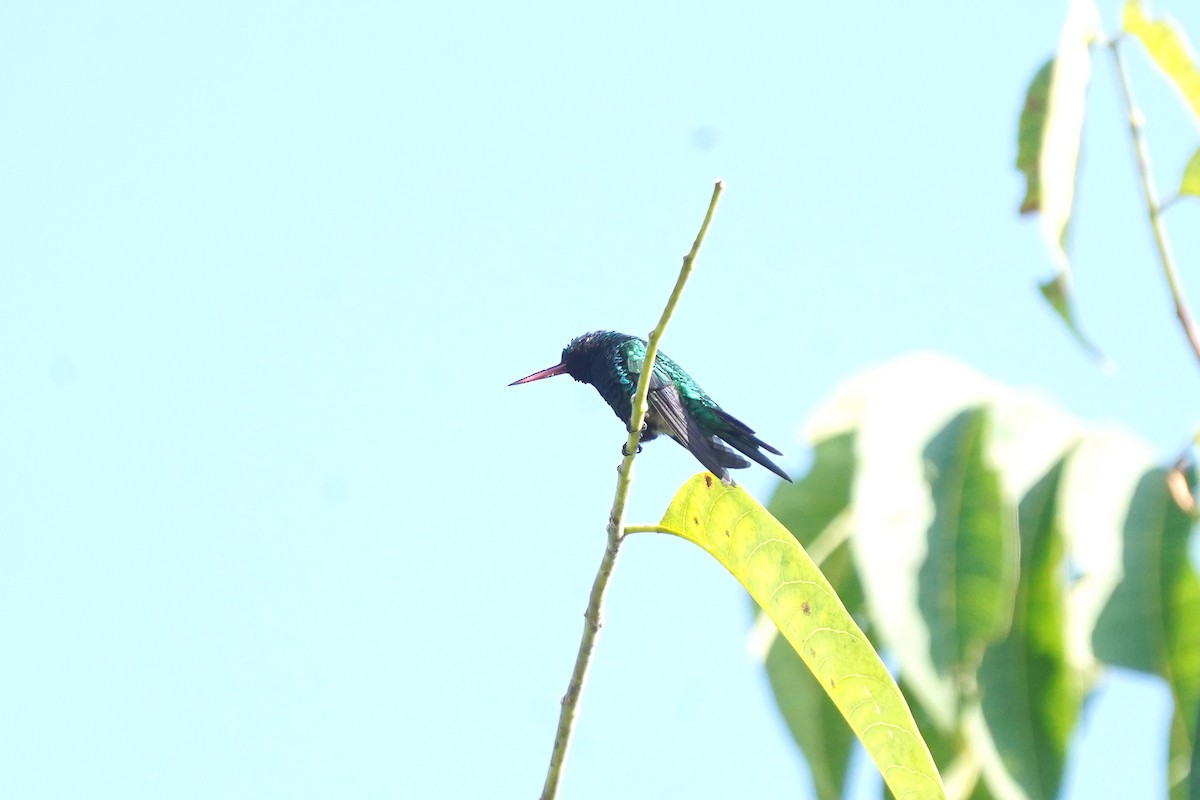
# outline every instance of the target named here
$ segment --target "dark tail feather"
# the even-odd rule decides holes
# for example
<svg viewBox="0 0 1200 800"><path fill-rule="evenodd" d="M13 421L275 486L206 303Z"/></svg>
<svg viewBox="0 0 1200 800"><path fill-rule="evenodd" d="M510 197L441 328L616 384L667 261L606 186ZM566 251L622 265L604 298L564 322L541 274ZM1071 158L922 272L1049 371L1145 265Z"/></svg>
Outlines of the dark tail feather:
<svg viewBox="0 0 1200 800"><path fill-rule="evenodd" d="M755 462L768 469L790 483L791 479L784 470L759 451L760 448L776 455L783 455L780 451L760 439L755 435L755 431L744 423L720 409L715 409L716 413L733 429L721 436L729 445Z"/></svg>
<svg viewBox="0 0 1200 800"><path fill-rule="evenodd" d="M730 442L733 446L755 462L766 468L789 483L793 480L788 476L784 470L756 449L752 447L743 448L738 442ZM756 439L754 441L759 442L765 449L769 449L773 453L782 454Z"/></svg>
<svg viewBox="0 0 1200 800"><path fill-rule="evenodd" d="M734 452L725 447L717 438L704 434L689 415L687 419L687 436L686 440L673 436L679 444L683 446L707 469L725 483L731 483L728 468L738 469L748 467L750 463Z"/></svg>

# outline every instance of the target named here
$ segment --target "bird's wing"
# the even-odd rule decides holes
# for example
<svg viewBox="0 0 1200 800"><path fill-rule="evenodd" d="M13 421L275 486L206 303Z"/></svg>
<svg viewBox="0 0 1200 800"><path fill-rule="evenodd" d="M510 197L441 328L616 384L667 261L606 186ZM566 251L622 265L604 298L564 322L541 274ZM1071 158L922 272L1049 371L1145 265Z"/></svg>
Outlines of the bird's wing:
<svg viewBox="0 0 1200 800"><path fill-rule="evenodd" d="M673 382L660 376L656 372L651 375L648 399L649 413L661 430L687 449L704 467L723 480L728 480L728 468L740 468L748 466L748 462L700 429L693 416L686 412L677 389Z"/></svg>
<svg viewBox="0 0 1200 800"><path fill-rule="evenodd" d="M649 414L654 416L654 421L664 429L660 432L666 433L687 447L689 441L702 435L684 409L679 393L673 382L660 376L657 372L652 372L647 399Z"/></svg>

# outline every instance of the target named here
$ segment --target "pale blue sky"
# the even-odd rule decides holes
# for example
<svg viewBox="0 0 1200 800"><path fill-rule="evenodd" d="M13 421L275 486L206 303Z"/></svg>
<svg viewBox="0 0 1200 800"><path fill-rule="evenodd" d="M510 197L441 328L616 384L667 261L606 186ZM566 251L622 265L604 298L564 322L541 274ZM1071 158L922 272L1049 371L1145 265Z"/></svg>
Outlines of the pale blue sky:
<svg viewBox="0 0 1200 800"><path fill-rule="evenodd" d="M786 453L780 463L798 474L808 458L798 432L807 415L850 374L919 347L944 350L999 380L1037 388L1082 418L1123 423L1172 456L1199 425L1197 370L1176 329L1155 264L1107 57L1097 61L1075 239L1083 322L1120 368L1109 375L1089 363L1039 301L1033 284L1050 270L1033 223L1019 219L1014 134L1025 84L1054 46L1066 3L800 4L8 3L0 13L0 565L0 795L11 798L532 797L539 792L612 494L622 428L592 390L563 379L509 390L507 382L553 363L572 335L603 327L643 334L654 324L718 176L729 184L713 232L664 345L719 401ZM745 596L717 565L678 540L632 539L621 559L566 781L564 798L806 797L802 768L748 649ZM1072 764L1069 797L1132 796L1162 782L1165 700L1153 681L1123 679L1089 710L1082 759ZM1200 138L1192 121L1135 50L1130 57L1162 185L1169 187ZM639 458L630 521L655 522L677 486L699 468L679 447L655 443ZM1185 277L1200 298L1200 201L1168 214ZM766 500L774 478L758 468L738 480ZM1171 10L1197 35L1200 13L1178 2Z"/></svg>

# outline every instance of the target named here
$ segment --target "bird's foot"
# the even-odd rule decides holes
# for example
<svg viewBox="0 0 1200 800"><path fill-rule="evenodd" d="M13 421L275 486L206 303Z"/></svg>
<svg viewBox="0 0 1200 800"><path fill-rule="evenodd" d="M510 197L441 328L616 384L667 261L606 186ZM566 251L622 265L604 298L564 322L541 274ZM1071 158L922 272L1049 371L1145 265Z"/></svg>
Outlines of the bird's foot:
<svg viewBox="0 0 1200 800"><path fill-rule="evenodd" d="M624 443L621 447L621 452L623 456L627 457L631 454L628 451L628 443ZM643 448L640 443L637 448L636 453L640 454L642 452Z"/></svg>

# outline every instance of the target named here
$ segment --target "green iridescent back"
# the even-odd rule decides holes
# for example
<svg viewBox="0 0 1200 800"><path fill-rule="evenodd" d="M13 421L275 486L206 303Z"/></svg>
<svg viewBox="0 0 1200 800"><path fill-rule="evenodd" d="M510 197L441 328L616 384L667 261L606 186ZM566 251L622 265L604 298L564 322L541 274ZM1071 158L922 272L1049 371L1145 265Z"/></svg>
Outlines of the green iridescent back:
<svg viewBox="0 0 1200 800"><path fill-rule="evenodd" d="M716 404L684 369L661 351L656 356L655 371L659 378L674 383L682 401L695 413L714 408ZM622 407L626 420L631 412L631 400L636 388L636 384L644 367L647 345L645 341L636 337L630 337L615 349L616 368L625 396L625 401Z"/></svg>

